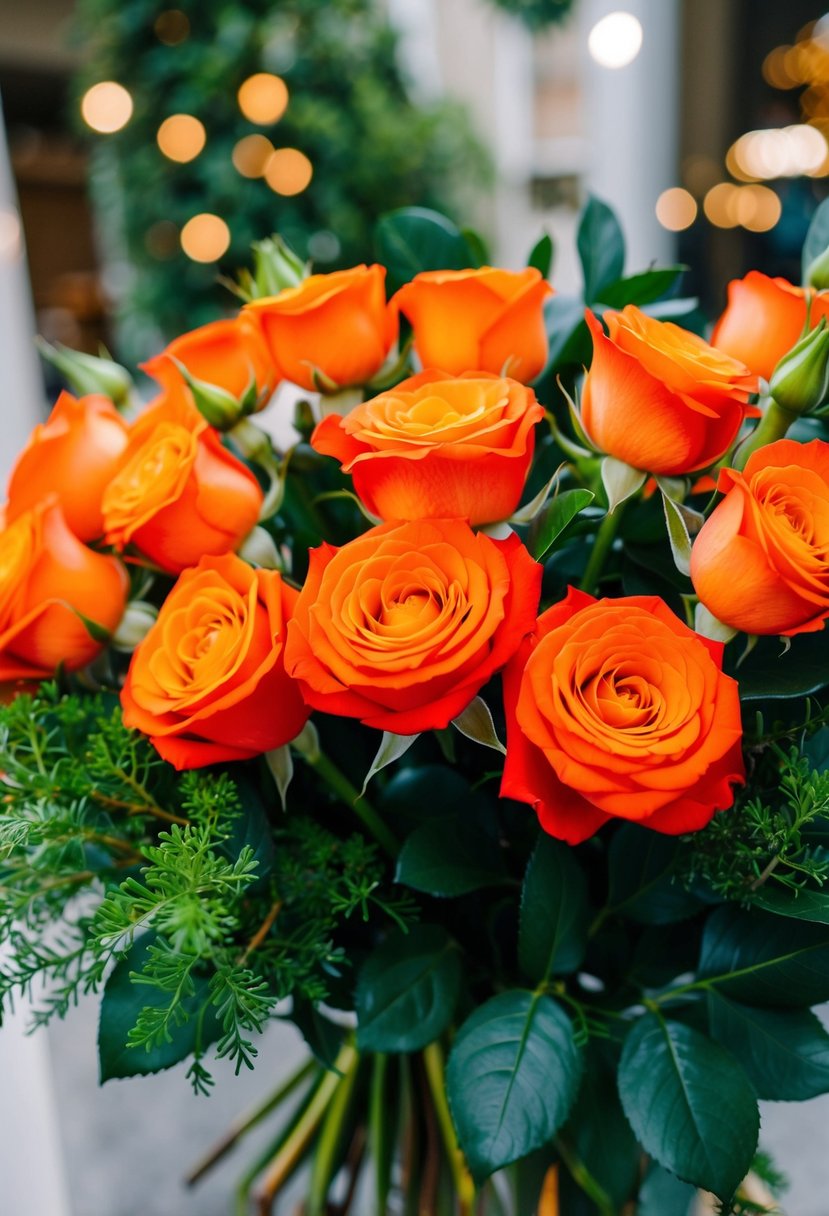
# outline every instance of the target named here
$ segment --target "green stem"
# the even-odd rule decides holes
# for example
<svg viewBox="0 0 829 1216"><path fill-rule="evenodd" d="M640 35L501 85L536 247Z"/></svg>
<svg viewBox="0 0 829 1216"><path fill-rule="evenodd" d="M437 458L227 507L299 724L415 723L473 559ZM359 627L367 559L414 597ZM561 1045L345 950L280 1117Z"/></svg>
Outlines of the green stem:
<svg viewBox="0 0 829 1216"><path fill-rule="evenodd" d="M580 590L592 594L597 587L606 558L613 545L618 529L624 505L620 503L616 507L614 511L607 514L598 529L592 550L583 576L579 586Z"/></svg>
<svg viewBox="0 0 829 1216"><path fill-rule="evenodd" d="M444 1079L444 1060L442 1051L439 1043L433 1042L424 1049L422 1054L427 1078L438 1123L446 1150L460 1207L460 1216L472 1216L475 1199L475 1186L466 1164L458 1143L448 1104Z"/></svg>
<svg viewBox="0 0 829 1216"><path fill-rule="evenodd" d="M387 1206L388 1194L390 1189L393 1151L393 1133L391 1113L388 1107L388 1098L386 1082L389 1060L387 1054L377 1053L374 1057L370 1089L369 1110L369 1143L373 1164L375 1184L375 1199L377 1216L384 1216Z"/></svg>
<svg viewBox="0 0 829 1216"><path fill-rule="evenodd" d="M358 1073L359 1057L355 1052L351 1066L341 1079L329 1103L321 1125L314 1155L304 1216L325 1216L327 1209L327 1193L337 1169L338 1157L344 1137L344 1131Z"/></svg>
<svg viewBox="0 0 829 1216"><path fill-rule="evenodd" d="M327 756L321 753L307 761L335 794L354 811L364 826L392 859L397 857L400 847L399 842L370 803Z"/></svg>
<svg viewBox="0 0 829 1216"><path fill-rule="evenodd" d="M607 1193L590 1173L584 1164L561 1137L556 1137L554 1143L558 1153L575 1182L588 1198L592 1200L598 1209L600 1216L616 1216L616 1212L612 1202Z"/></svg>
<svg viewBox="0 0 829 1216"><path fill-rule="evenodd" d="M736 452L733 461L733 467L739 470L744 469L749 457L760 448L784 437L799 416L776 402L773 398L769 398L763 415L758 425Z"/></svg>

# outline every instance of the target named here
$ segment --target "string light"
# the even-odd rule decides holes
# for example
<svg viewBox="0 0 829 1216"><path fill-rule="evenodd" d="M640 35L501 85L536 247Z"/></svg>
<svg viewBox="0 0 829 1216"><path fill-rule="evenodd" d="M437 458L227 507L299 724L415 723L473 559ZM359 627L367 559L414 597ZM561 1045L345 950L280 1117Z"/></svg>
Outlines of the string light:
<svg viewBox="0 0 829 1216"><path fill-rule="evenodd" d="M259 178L264 176L268 163L274 152L273 144L267 137L261 134L252 134L239 140L234 147L232 154L232 162L237 171L243 176L249 178Z"/></svg>
<svg viewBox="0 0 829 1216"><path fill-rule="evenodd" d="M127 89L116 81L102 81L88 88L81 100L81 114L88 126L97 132L107 134L113 133L124 127L131 118L133 111L133 100Z"/></svg>
<svg viewBox="0 0 829 1216"><path fill-rule="evenodd" d="M592 57L600 66L613 69L619 69L632 63L640 51L643 39L642 25L633 14L623 11L615 11L606 15L593 26L588 37L588 48Z"/></svg>
<svg viewBox="0 0 829 1216"><path fill-rule="evenodd" d="M196 158L204 148L206 141L205 127L199 119L187 114L175 114L162 121L157 133L157 143L162 153L171 160L181 163L186 163Z"/></svg>
<svg viewBox="0 0 829 1216"><path fill-rule="evenodd" d="M287 106L289 97L287 86L281 77L268 73L257 73L245 80L238 90L237 97L240 110L249 121L262 125L268 125L279 121Z"/></svg>
<svg viewBox="0 0 829 1216"><path fill-rule="evenodd" d="M267 165L265 179L272 190L281 195L292 196L303 192L310 183L313 175L313 167L308 157L298 149L290 148L281 148L273 153Z"/></svg>
<svg viewBox="0 0 829 1216"><path fill-rule="evenodd" d="M696 201L688 191L680 187L672 187L662 192L656 201L655 210L656 216L661 225L669 231L683 231L692 225L697 216L698 210Z"/></svg>
<svg viewBox="0 0 829 1216"><path fill-rule="evenodd" d="M222 257L230 245L230 231L225 221L220 217L211 213L201 213L189 219L180 232L180 240L183 251L191 260L202 263L207 263L215 261Z"/></svg>

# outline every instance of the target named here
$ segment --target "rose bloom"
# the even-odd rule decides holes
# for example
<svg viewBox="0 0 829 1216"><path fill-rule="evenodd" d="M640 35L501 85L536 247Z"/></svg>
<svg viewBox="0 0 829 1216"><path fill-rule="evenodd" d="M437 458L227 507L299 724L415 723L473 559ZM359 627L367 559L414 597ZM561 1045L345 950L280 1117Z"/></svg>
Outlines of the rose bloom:
<svg viewBox="0 0 829 1216"><path fill-rule="evenodd" d="M284 290L275 296L255 300L246 305L242 315L253 314L259 321L272 357L283 376L309 392L322 387L314 378L315 371L340 388L367 383L379 370L397 337L397 314L387 304L385 296L385 267L361 265L348 270L309 276L296 287Z"/></svg>
<svg viewBox="0 0 829 1216"><path fill-rule="evenodd" d="M730 356L743 362L755 373L768 381L779 360L797 343L805 326L807 314L807 291L780 278L771 278L757 271L751 271L743 279L731 281L728 287L728 304L712 332L711 343ZM823 316L829 318L829 293L811 291L812 301L810 328L814 328Z"/></svg>
<svg viewBox="0 0 829 1216"><path fill-rule="evenodd" d="M632 305L619 312L604 313L610 336L606 336L599 321L588 311L585 316L593 338L593 361L584 383L580 415L586 434L601 451L633 467L654 474L680 476L707 467L720 458L733 442L745 417L757 415L759 411L747 405L749 395L757 391L757 378L747 367L674 324L652 319Z"/></svg>
<svg viewBox="0 0 829 1216"><path fill-rule="evenodd" d="M117 558L96 552L85 546L69 528L55 495L21 514L0 533L0 681L48 677L61 665L70 671L86 665L102 650L102 642L93 638L83 618L110 634L116 629L125 609L129 583L125 568Z"/></svg>
<svg viewBox="0 0 829 1216"><path fill-rule="evenodd" d="M104 493L103 508L106 541L121 550L130 544L163 569L174 574L197 562L202 555L233 551L256 524L263 497L257 480L246 466L222 446L218 436L181 392L176 396L164 396L134 422L118 471Z"/></svg>
<svg viewBox="0 0 829 1216"><path fill-rule="evenodd" d="M352 475L355 491L371 513L385 519L407 520L431 517L462 517L477 525L507 518L518 505L533 455L535 425L545 414L531 391L515 381L477 372L451 378L440 372L426 370L342 416L330 414L317 427L310 442L315 449L340 460L344 471Z"/></svg>
<svg viewBox="0 0 829 1216"><path fill-rule="evenodd" d="M181 575L162 606L157 621L134 652L121 697L125 724L146 733L162 757L181 770L227 761L247 759L287 743L301 731L309 715L296 684L285 674L283 649L286 625L298 594L275 571L255 570L233 554L207 557Z"/></svg>
<svg viewBox="0 0 829 1216"><path fill-rule="evenodd" d="M744 780L737 682L721 673L722 646L694 634L659 598L640 596L598 600L571 588L566 598L540 616L536 635L525 642L504 673L504 699L507 718L507 754L500 794L533 805L544 831L574 845L588 838L610 818L630 820L671 835L697 830L733 802L733 784Z"/></svg>
<svg viewBox="0 0 829 1216"><path fill-rule="evenodd" d="M554 292L537 269L531 267L515 272L485 266L479 269L422 272L397 292L392 301L409 320L414 330L414 345L422 364L427 367L438 367L452 374L479 369L527 383L538 376L547 362L548 344L543 314L544 300Z"/></svg>
<svg viewBox="0 0 829 1216"><path fill-rule="evenodd" d="M752 634L792 635L821 629L829 611L829 444L817 439L805 444L783 438L752 453L742 474L732 469L721 470L718 488L726 494L696 537L691 554L691 576L697 596L715 617L733 628Z"/></svg>
<svg viewBox="0 0 829 1216"><path fill-rule="evenodd" d="M540 592L541 569L514 534L500 542L473 531L460 519L381 524L338 550L325 544L312 552L309 572L289 627L285 661L288 672L299 680L307 703L335 715L359 718L370 727L403 735L443 728L464 710L488 679L505 664L534 623Z"/></svg>
<svg viewBox="0 0 829 1216"><path fill-rule="evenodd" d="M252 384L256 385L257 409L267 404L279 381L279 376L257 322L252 314L244 312L234 319L216 321L200 327L175 339L158 355L141 365L142 369L165 388L173 390L184 381L174 359L184 365L192 377L223 389L240 400Z"/></svg>
<svg viewBox="0 0 829 1216"><path fill-rule="evenodd" d="M100 395L89 395L78 399L62 391L45 425L35 427L26 446L14 465L9 482L6 518L11 522L52 493L57 494L67 523L76 536L89 541L103 533L101 501L104 490L112 476L128 441L128 428L108 398Z"/></svg>

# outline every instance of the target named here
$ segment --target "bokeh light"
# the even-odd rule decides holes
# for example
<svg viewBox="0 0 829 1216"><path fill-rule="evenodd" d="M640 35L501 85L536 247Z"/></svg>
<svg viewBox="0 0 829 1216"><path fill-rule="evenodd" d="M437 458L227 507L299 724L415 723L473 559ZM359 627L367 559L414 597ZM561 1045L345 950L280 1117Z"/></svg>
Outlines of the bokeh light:
<svg viewBox="0 0 829 1216"><path fill-rule="evenodd" d="M164 119L157 132L157 143L162 153L171 160L181 163L186 163L196 158L205 146L206 140L205 127L199 119L187 114L176 114Z"/></svg>
<svg viewBox="0 0 829 1216"><path fill-rule="evenodd" d="M261 134L252 134L239 140L234 147L232 154L232 162L237 171L243 176L249 178L259 178L264 176L268 163L274 152L273 144L267 137Z"/></svg>
<svg viewBox="0 0 829 1216"><path fill-rule="evenodd" d="M826 139L816 126L808 124L797 124L791 126L746 132L732 145L726 157L726 164L733 175L744 180L768 180L781 177L818 176L822 174L829 150Z"/></svg>
<svg viewBox="0 0 829 1216"><path fill-rule="evenodd" d="M185 254L192 260L203 263L213 262L221 258L230 245L230 231L226 222L220 217L211 213L201 213L189 219L181 231L180 238L181 246Z"/></svg>
<svg viewBox="0 0 829 1216"><path fill-rule="evenodd" d="M287 86L281 77L268 73L257 73L246 79L240 87L237 96L239 106L243 114L249 121L262 125L272 124L279 120L287 107L289 96Z"/></svg>
<svg viewBox="0 0 829 1216"><path fill-rule="evenodd" d="M299 194L307 188L313 176L313 167L308 157L296 148L281 148L274 152L270 158L265 173L265 181L276 193L288 196Z"/></svg>
<svg viewBox="0 0 829 1216"><path fill-rule="evenodd" d="M703 201L703 210L709 221L716 227L729 228L737 226L738 221L736 205L737 193L739 188L730 183L722 182L714 186L707 192Z"/></svg>
<svg viewBox="0 0 829 1216"><path fill-rule="evenodd" d="M133 100L127 89L116 81L102 81L88 88L81 100L81 112L83 119L92 130L107 134L116 132L126 125L133 113Z"/></svg>
<svg viewBox="0 0 829 1216"><path fill-rule="evenodd" d="M619 69L632 63L640 51L643 39L642 25L633 14L623 11L616 11L608 14L599 20L590 31L588 38L588 48L592 57L600 66L612 69Z"/></svg>
<svg viewBox="0 0 829 1216"><path fill-rule="evenodd" d="M696 218L698 210L696 202L690 192L680 187L672 187L662 192L656 201L655 210L656 216L660 224L670 231L682 231L691 226Z"/></svg>

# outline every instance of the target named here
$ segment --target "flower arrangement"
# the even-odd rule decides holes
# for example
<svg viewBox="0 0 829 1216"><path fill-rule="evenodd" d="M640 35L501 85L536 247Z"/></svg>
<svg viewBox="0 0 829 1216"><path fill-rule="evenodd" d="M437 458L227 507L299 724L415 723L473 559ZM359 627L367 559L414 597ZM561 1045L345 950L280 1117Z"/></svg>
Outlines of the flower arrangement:
<svg viewBox="0 0 829 1216"><path fill-rule="evenodd" d="M734 285L711 342L677 323L695 304L677 296L681 267L624 276L624 240L611 210L591 199L579 225L585 299L564 299L548 285L552 245L543 237L520 272L490 268L481 239L422 209L394 212L378 225L378 264L315 275L278 239L260 243L239 282L240 314L184 334L145 365L158 395L140 410L127 372L107 360L51 350L70 384L13 468L1 544L0 905L6 952L0 994L32 993L35 1025L65 1013L82 992L100 992L100 1079L150 1073L184 1061L195 1092L209 1093L211 1056L253 1067L257 1036L272 1018L289 1018L307 1039L310 1058L193 1170L194 1181L259 1121L273 1120L272 1141L239 1181L239 1211L270 1212L296 1170L306 1168L303 1214L371 1212L686 1216L699 1187L727 1213L756 1211L758 1099L796 1101L829 1091L829 1037L810 1007L829 998L829 660L824 627L829 611L829 340L822 266L829 210L819 209L804 248L804 288L753 273ZM256 420L280 407L282 382L296 385L296 445L278 451Z"/></svg>

